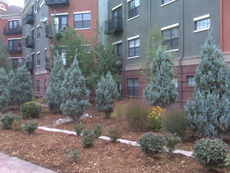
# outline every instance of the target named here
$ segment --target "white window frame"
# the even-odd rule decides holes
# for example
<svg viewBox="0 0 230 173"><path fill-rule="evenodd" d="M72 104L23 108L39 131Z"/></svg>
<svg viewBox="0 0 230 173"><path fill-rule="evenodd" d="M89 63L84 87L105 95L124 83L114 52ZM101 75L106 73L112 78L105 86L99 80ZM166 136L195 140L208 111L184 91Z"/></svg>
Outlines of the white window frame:
<svg viewBox="0 0 230 173"><path fill-rule="evenodd" d="M91 29L92 19L91 11L81 11L79 12L75 12L73 13L74 17L74 30L86 30ZM90 13L90 27L86 28L75 28L75 15L78 14L87 14L85 13ZM83 20L82 19L82 21L83 21Z"/></svg>
<svg viewBox="0 0 230 173"><path fill-rule="evenodd" d="M193 32L195 33L204 31L209 30L210 30L211 26L211 19L210 14L207 14L199 17L197 17L193 19L195 27L194 26L194 31ZM208 28L204 28L202 29L196 30L196 25L198 24L195 24L199 21L201 21L209 18L210 20L210 26Z"/></svg>
<svg viewBox="0 0 230 173"><path fill-rule="evenodd" d="M130 49L129 45L129 41L130 41L134 40L139 39L139 43L140 41L140 37L139 35L132 37L131 37L127 39L128 43L128 58L126 59L132 59L141 57L140 56L140 52L138 56L129 56L129 49ZM140 45L139 48L140 50Z"/></svg>
<svg viewBox="0 0 230 173"><path fill-rule="evenodd" d="M176 0L172 0L168 2L161 5L161 7L165 6L172 3L173 2L178 1Z"/></svg>

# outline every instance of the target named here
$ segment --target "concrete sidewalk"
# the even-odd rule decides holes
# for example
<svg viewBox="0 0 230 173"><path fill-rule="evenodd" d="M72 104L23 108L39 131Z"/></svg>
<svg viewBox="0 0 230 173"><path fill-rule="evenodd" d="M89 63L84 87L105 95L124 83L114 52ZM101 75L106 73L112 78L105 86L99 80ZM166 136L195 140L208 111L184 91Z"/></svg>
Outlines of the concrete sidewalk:
<svg viewBox="0 0 230 173"><path fill-rule="evenodd" d="M0 173L56 173L52 171L36 165L26 161L19 159L15 157L11 157L7 155L0 153Z"/></svg>

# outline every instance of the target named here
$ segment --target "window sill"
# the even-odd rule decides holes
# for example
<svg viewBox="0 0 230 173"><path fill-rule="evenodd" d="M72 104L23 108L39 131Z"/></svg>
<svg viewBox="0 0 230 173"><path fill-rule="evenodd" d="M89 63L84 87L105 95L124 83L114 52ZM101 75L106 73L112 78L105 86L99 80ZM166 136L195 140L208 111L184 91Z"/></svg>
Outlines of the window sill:
<svg viewBox="0 0 230 173"><path fill-rule="evenodd" d="M200 30L196 30L192 32L196 33L204 31L209 30L210 30L210 26L209 28L202 29Z"/></svg>
<svg viewBox="0 0 230 173"><path fill-rule="evenodd" d="M128 19L127 21L129 21L139 17L141 15L137 15L133 17Z"/></svg>
<svg viewBox="0 0 230 173"><path fill-rule="evenodd" d="M41 39L39 38L35 41L39 41Z"/></svg>
<svg viewBox="0 0 230 173"><path fill-rule="evenodd" d="M167 52L178 52L180 50L178 49L174 49L166 51Z"/></svg>
<svg viewBox="0 0 230 173"><path fill-rule="evenodd" d="M172 0L172 1L162 4L161 7L163 7L169 4L171 4L171 3L176 1L177 0Z"/></svg>
<svg viewBox="0 0 230 173"><path fill-rule="evenodd" d="M126 58L128 59L132 59L139 58L139 56L135 56L131 57Z"/></svg>
<svg viewBox="0 0 230 173"><path fill-rule="evenodd" d="M40 67L40 65L37 65L37 67Z"/></svg>
<svg viewBox="0 0 230 173"><path fill-rule="evenodd" d="M92 28L76 28L73 30L90 30Z"/></svg>

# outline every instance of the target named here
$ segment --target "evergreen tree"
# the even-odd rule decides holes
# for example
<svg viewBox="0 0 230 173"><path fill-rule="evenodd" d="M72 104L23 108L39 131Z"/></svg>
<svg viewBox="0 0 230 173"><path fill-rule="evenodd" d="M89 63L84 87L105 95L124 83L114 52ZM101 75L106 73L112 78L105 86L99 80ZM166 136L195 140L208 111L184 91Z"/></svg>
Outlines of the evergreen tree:
<svg viewBox="0 0 230 173"><path fill-rule="evenodd" d="M12 63L10 59L9 60L9 55L7 51L8 49L7 50L7 45L4 40L3 35L0 38L0 68L3 68L8 75L9 72L12 68Z"/></svg>
<svg viewBox="0 0 230 173"><path fill-rule="evenodd" d="M114 99L119 98L119 94L117 90L117 84L115 83L111 74L109 70L105 78L102 76L100 81L98 82L96 92L96 100L95 98L97 110L104 112L105 112L107 118L109 117L113 110L114 103Z"/></svg>
<svg viewBox="0 0 230 173"><path fill-rule="evenodd" d="M63 82L61 90L62 98L61 111L62 109L63 113L69 116L73 119L73 123L74 123L78 122L81 116L83 115L85 106L90 105L89 100L88 102L89 95L88 91L86 87L85 79L80 70L78 64L77 58L75 56L75 58L72 65L71 64L71 68L68 69L65 74L65 78Z"/></svg>
<svg viewBox="0 0 230 173"><path fill-rule="evenodd" d="M175 85L173 81L174 73L173 65L173 61L170 53L165 51L165 49L160 46L152 63L151 68L151 74L152 78L150 82L148 83L147 87L144 91L144 98L146 98L149 102L151 106L159 106L163 108L165 108L174 103L177 97L177 94L175 90Z"/></svg>
<svg viewBox="0 0 230 173"><path fill-rule="evenodd" d="M31 101L32 101L33 92L32 91L32 84L31 80L30 75L27 69L24 65L17 70L16 74L11 70L9 75L10 81L9 87L10 97L10 105L14 105L15 104L20 105L26 102Z"/></svg>
<svg viewBox="0 0 230 173"><path fill-rule="evenodd" d="M194 94L194 102L188 101L185 111L186 112L189 125L193 130L197 130L204 136L219 136L223 132L229 129L230 115L230 71L229 66L226 70L224 59L222 52L216 47L213 38L210 33L202 49L201 54L201 61L196 71L195 81L196 81L195 89Z"/></svg>
<svg viewBox="0 0 230 173"><path fill-rule="evenodd" d="M3 68L0 68L0 110L4 108L3 107L7 105L9 101L9 92L8 83L9 81L8 76Z"/></svg>
<svg viewBox="0 0 230 173"><path fill-rule="evenodd" d="M46 92L46 96L47 104L51 113L56 113L60 112L60 106L62 102L61 93L61 87L64 80L65 71L63 66L63 62L61 57L57 52L57 56L54 59L54 67L51 71L51 73L49 79L49 86Z"/></svg>

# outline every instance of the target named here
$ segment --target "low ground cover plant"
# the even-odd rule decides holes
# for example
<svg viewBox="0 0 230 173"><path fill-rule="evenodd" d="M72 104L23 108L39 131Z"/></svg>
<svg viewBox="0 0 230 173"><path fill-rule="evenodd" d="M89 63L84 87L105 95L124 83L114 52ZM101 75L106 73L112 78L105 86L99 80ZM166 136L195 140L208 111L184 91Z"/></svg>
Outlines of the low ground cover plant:
<svg viewBox="0 0 230 173"><path fill-rule="evenodd" d="M15 119L15 116L10 113L6 113L8 114L4 114L1 118L0 121L1 119L2 127L3 129L7 129L11 128L12 125Z"/></svg>
<svg viewBox="0 0 230 173"><path fill-rule="evenodd" d="M84 130L82 138L83 147L87 148L93 146L94 146L95 136L94 131L88 128L89 129Z"/></svg>
<svg viewBox="0 0 230 173"><path fill-rule="evenodd" d="M201 165L208 171L214 170L218 168L222 169L222 168L226 167L227 162L228 150L228 146L223 140L219 139L202 138L196 142L193 153L194 158L198 160Z"/></svg>
<svg viewBox="0 0 230 173"><path fill-rule="evenodd" d="M124 111L125 116L128 126L129 130L134 131L145 131L147 129L148 115L149 114L148 109L148 105L143 101L136 100L134 101L130 101L130 102L125 112Z"/></svg>
<svg viewBox="0 0 230 173"><path fill-rule="evenodd" d="M171 152L175 151L175 148L177 144L181 143L181 138L176 135L177 134L166 133L164 137L165 137L166 147L168 148L169 152Z"/></svg>
<svg viewBox="0 0 230 173"><path fill-rule="evenodd" d="M64 152L66 152L66 156L67 160L71 162L75 162L80 156L80 151L77 149L72 149L70 152L66 151Z"/></svg>
<svg viewBox="0 0 230 173"><path fill-rule="evenodd" d="M97 124L94 129L94 133L96 138L100 137L102 134L102 129L103 131L102 126L103 125Z"/></svg>
<svg viewBox="0 0 230 173"><path fill-rule="evenodd" d="M23 122L22 128L23 126L23 129L29 133L34 133L35 131L38 127L38 122L34 121L28 121L24 123Z"/></svg>
<svg viewBox="0 0 230 173"><path fill-rule="evenodd" d="M142 135L142 136L137 142L140 146L141 147L141 151L142 151L149 156L152 157L156 154L161 154L165 151L164 147L165 145L165 141L164 136L156 134L154 134L149 132Z"/></svg>
<svg viewBox="0 0 230 173"><path fill-rule="evenodd" d="M114 106L114 110L111 116L115 117L122 120L123 119L125 119L124 114L124 113L127 108L129 104L128 102L117 102L119 101L115 102Z"/></svg>
<svg viewBox="0 0 230 173"><path fill-rule="evenodd" d="M119 128L117 127L119 126L110 126L111 127L107 128L107 131L108 135L112 141L113 142L117 142L117 139L121 138L122 134Z"/></svg>
<svg viewBox="0 0 230 173"><path fill-rule="evenodd" d="M36 118L38 118L43 108L40 104L33 101L29 102L27 102L23 104L20 107L21 112L22 110L22 115L23 119Z"/></svg>
<svg viewBox="0 0 230 173"><path fill-rule="evenodd" d="M186 116L184 112L179 110L170 110L166 112L162 118L162 129L164 132L168 132L173 134L175 133L180 137L183 139L185 137L186 133L187 125L186 120Z"/></svg>
<svg viewBox="0 0 230 173"><path fill-rule="evenodd" d="M76 124L78 125L74 125L73 128L74 128L77 135L80 136L82 132L82 130L86 127L82 124Z"/></svg>

